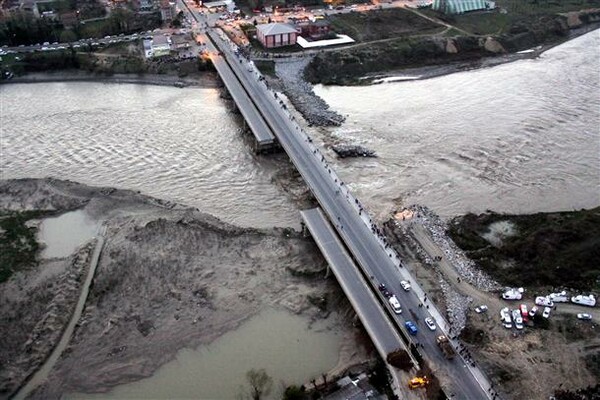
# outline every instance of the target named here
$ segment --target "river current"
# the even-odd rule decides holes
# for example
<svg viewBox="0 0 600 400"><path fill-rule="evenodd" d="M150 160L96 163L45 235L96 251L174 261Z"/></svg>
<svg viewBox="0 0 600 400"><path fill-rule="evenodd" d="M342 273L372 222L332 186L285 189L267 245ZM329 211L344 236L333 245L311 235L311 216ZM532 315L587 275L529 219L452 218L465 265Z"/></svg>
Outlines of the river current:
<svg viewBox="0 0 600 400"><path fill-rule="evenodd" d="M432 79L361 87L317 87L315 91L335 109L348 117L341 127L319 135L327 143L340 141L361 144L375 151L379 157L375 159L333 160L336 170L363 203L379 217L387 217L390 210L401 204L423 203L445 217L470 212L483 212L488 209L513 213L567 210L600 206L600 31L594 31L550 50L537 59L522 60L486 69L457 73Z"/></svg>
<svg viewBox="0 0 600 400"><path fill-rule="evenodd" d="M316 139L328 143L340 140L363 144L377 152L379 158L340 160L328 153L337 170L362 202L377 216L382 217L401 204L422 203L444 216L491 210L520 213L598 206L600 175L600 34L597 30L548 51L539 58L418 81L390 83L365 87L316 87L316 91L336 110L348 116L341 128L311 131ZM292 199L273 181L281 165L266 157L254 156L239 124L215 89L177 88L129 84L71 83L16 84L0 86L1 145L0 178L52 176L86 183L139 190L150 195L198 207L229 222L247 226L298 226L299 217Z"/></svg>

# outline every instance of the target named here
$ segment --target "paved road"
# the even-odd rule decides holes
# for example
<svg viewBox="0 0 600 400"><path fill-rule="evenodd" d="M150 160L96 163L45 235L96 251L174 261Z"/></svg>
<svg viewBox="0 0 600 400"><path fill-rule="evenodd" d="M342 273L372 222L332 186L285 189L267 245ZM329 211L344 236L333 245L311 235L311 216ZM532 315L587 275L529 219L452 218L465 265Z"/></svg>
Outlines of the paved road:
<svg viewBox="0 0 600 400"><path fill-rule="evenodd" d="M490 397L487 391L489 385L482 373L478 369L465 364L458 358L451 362L445 360L435 342L435 336L442 330L447 330L447 324L440 313L431 304L429 310L418 305L423 301L424 294L406 270L400 267L400 261L392 250L385 247L382 237L377 236L372 229L369 216L362 208L359 201L350 194L347 188L327 163L324 157L283 106L283 102L278 99L276 94L268 89L264 81L259 79L260 74L250 63L235 54L235 48L219 30L209 29L207 33L222 52L236 75L287 153L329 218L334 224L337 231L366 275L372 277L372 287L376 287L379 282L383 282L396 293L404 309L403 314L395 319L399 327L407 320L413 320L421 330L414 339L423 345L423 353L434 369L445 373L449 378L445 387L449 394L454 394L456 398L481 400ZM434 317L440 326L437 332L429 332L422 321L430 314ZM413 282L413 290L407 293L401 289L399 283L403 279Z"/></svg>

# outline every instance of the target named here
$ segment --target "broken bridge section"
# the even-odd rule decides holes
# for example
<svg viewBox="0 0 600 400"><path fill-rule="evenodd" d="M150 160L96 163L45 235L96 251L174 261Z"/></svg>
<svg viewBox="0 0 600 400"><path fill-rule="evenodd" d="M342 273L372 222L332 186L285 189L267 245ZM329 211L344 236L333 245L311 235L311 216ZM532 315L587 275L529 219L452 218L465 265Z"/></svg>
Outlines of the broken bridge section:
<svg viewBox="0 0 600 400"><path fill-rule="evenodd" d="M382 359L386 360L388 355L400 349L408 351L394 326L388 318L369 286L369 282L361 275L360 270L356 265L332 226L320 208L300 211L305 224L322 253L373 342ZM413 360L414 365L418 366L417 362Z"/></svg>

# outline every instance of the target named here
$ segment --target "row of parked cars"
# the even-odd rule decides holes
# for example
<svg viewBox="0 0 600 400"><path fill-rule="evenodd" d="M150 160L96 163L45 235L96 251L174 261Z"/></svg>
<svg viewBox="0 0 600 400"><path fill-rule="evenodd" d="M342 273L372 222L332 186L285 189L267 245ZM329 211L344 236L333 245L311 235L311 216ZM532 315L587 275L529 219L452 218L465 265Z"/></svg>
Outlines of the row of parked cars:
<svg viewBox="0 0 600 400"><path fill-rule="evenodd" d="M385 284L381 283L378 287L379 291L387 298L390 305L395 314L402 314L402 309L399 301L395 295L390 291L388 289ZM411 321L409 320L405 322L405 328L407 329L408 333L414 336L418 333L418 327ZM432 317L426 317L425 322L426 326L432 331L436 331L437 327ZM408 292L411 288L410 282L404 280L399 283L403 289Z"/></svg>
<svg viewBox="0 0 600 400"><path fill-rule="evenodd" d="M583 295L569 296L565 290L560 292L552 293L546 296L537 296L535 299L535 304L539 306L549 307L553 307L555 303L565 303L570 301L571 303L593 307L596 305L596 299L593 294ZM521 300L523 295L524 289L522 288L508 288L502 295L503 300Z"/></svg>
<svg viewBox="0 0 600 400"><path fill-rule="evenodd" d="M521 304L518 309L511 310L507 307L503 308L500 312L502 322L504 327L508 329L512 328L514 324L515 329L522 330L524 327L524 323L527 323L529 319L534 317L540 309L537 305L532 307L528 312L527 304ZM543 318L549 318L553 307L548 306L544 306L541 314ZM592 315L588 313L578 313L577 318L581 320L592 320Z"/></svg>

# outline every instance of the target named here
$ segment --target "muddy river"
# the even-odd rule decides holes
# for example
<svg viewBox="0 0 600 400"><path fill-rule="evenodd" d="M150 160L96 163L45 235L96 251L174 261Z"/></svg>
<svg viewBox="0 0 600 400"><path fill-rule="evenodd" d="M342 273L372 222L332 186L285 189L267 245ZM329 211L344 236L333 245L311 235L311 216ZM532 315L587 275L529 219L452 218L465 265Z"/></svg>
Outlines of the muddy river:
<svg viewBox="0 0 600 400"><path fill-rule="evenodd" d="M109 393L93 395L69 394L64 399L123 399L176 398L231 399L238 398L248 387L245 377L246 372L251 369L265 368L268 375L273 378L273 387L270 398L281 398L282 389L293 383L300 384L320 375L317 371L327 371L336 365L341 335L332 328L335 323L336 316L331 316L329 320L321 320L309 327L305 319L282 310L268 309L241 326L237 330L226 334L208 346L203 346L195 350L187 349L180 351L175 361L169 363L160 368L151 378L125 385L119 386Z"/></svg>
<svg viewBox="0 0 600 400"><path fill-rule="evenodd" d="M381 216L400 202L425 204L443 216L491 210L519 213L578 209L597 206L600 202L600 32L595 31L552 49L537 59L519 61L487 69L458 73L427 80L391 83L365 87L317 87L316 92L336 110L347 116L347 121L331 133L318 135L326 143L342 140L364 145L376 151L379 159L335 160L336 170L368 208Z"/></svg>
<svg viewBox="0 0 600 400"><path fill-rule="evenodd" d="M382 216L401 202L425 204L444 216L489 209L514 212L573 209L598 205L600 100L600 36L596 31L552 50L536 59L421 81L382 84L377 86L317 88L317 92L337 110L349 116L344 126L328 131L312 130L318 140L328 143L340 139L365 145L379 153L377 159L333 160L340 175L372 213ZM299 217L293 201L274 180L282 163L253 154L239 124L215 89L165 87L74 82L0 85L1 139L0 178L53 176L92 184L139 190L149 195L191 205L231 223L255 227L299 226ZM117 388L101 398L190 397L235 396L247 368L264 367L278 380L298 383L336 364L339 338L333 331L306 328L307 320L268 310L255 319L207 347L182 351L176 360L160 369L153 378Z"/></svg>

